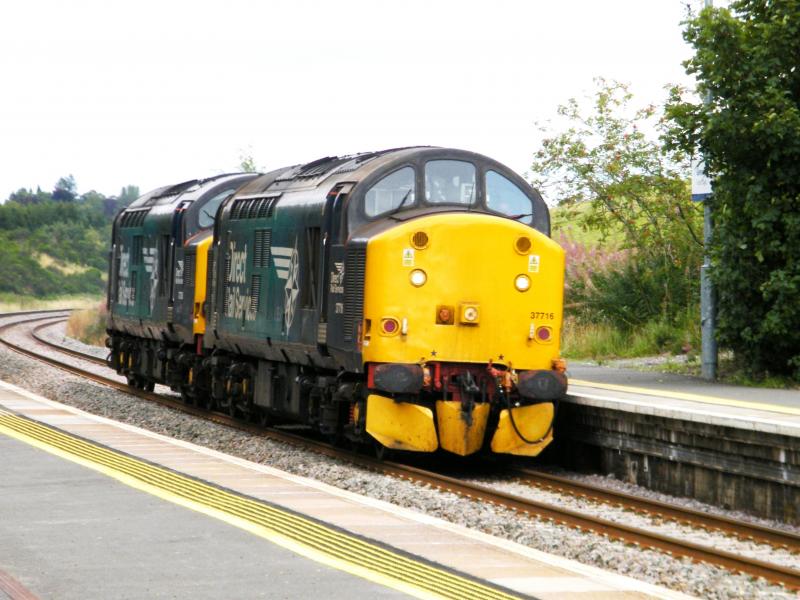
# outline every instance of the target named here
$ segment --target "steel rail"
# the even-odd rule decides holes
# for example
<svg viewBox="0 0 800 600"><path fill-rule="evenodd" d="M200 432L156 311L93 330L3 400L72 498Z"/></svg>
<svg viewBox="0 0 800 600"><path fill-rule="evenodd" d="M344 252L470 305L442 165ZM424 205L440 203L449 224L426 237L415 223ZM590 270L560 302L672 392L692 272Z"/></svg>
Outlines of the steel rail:
<svg viewBox="0 0 800 600"><path fill-rule="evenodd" d="M510 473L519 477L522 482L573 496L585 497L594 501L608 503L639 512L690 525L720 532L758 543L765 543L785 548L794 552L800 552L800 535L791 532L755 524L743 522L727 517L603 487L536 470L524 468L512 468Z"/></svg>
<svg viewBox="0 0 800 600"><path fill-rule="evenodd" d="M358 466L400 478L429 485L476 500L480 500L525 514L555 522L643 547L665 552L671 555L708 563L780 584L794 590L800 590L800 571L782 566L674 538L646 530L583 514L576 511L503 492L489 487L402 464L377 460L297 435L274 429L266 429L234 419L229 416L187 405L181 401L161 395L132 388L126 384L37 353L8 340L0 335L0 341L16 351L69 372L146 400L154 401L164 406L249 433L301 446L340 460L346 460ZM51 318L47 316L18 323L2 324L0 334L11 327Z"/></svg>

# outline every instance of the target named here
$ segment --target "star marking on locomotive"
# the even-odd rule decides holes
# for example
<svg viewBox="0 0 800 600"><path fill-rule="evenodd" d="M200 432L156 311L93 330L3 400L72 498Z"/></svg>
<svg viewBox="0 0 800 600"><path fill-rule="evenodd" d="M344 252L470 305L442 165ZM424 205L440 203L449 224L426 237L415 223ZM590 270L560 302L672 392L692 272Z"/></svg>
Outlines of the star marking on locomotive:
<svg viewBox="0 0 800 600"><path fill-rule="evenodd" d="M284 247L274 246L270 249L272 255L277 277L287 281L284 290L284 328L288 332L293 321L297 298L299 294L299 257L297 247L297 241L296 239L294 247Z"/></svg>
<svg viewBox="0 0 800 600"><path fill-rule="evenodd" d="M438 353L434 350L431 351L431 356L436 356L437 354Z"/></svg>
<svg viewBox="0 0 800 600"><path fill-rule="evenodd" d="M502 354L498 356L498 360L504 360L504 355Z"/></svg>

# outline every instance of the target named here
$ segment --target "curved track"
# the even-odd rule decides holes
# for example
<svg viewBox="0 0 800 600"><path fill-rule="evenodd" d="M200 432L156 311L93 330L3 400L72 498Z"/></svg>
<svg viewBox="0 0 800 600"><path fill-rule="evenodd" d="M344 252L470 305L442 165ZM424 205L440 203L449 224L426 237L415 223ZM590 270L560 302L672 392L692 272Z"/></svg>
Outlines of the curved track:
<svg viewBox="0 0 800 600"><path fill-rule="evenodd" d="M502 492L485 485L475 484L427 470L392 462L380 461L317 441L275 429L266 429L236 420L226 415L189 406L174 398L131 388L125 383L92 372L43 354L21 344L9 341L4 335L11 328L35 323L39 324L28 332L32 340L51 349L94 364L106 364L103 359L62 347L42 338L37 331L66 319L63 310L59 316L53 311L34 313L6 313L0 317L21 316L20 320L0 325L0 342L25 355L132 395L221 424L251 433L293 444L379 472L433 486L468 497L645 547L721 566L728 569L759 577L800 591L800 571L673 538L646 530L586 515L557 506ZM788 548L793 551L800 551L800 536L779 530L739 522L673 505L597 487L534 471L519 469L511 473L524 481L561 492L613 503L635 511L655 514L706 529L714 529L754 541Z"/></svg>

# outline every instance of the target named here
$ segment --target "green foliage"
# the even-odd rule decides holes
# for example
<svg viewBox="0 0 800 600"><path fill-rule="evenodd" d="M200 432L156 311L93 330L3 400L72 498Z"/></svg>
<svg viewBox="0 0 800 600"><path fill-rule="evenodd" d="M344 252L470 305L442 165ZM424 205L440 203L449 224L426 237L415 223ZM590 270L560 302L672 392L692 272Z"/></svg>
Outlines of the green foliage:
<svg viewBox="0 0 800 600"><path fill-rule="evenodd" d="M594 300L604 305L590 312L602 311L611 321L624 325L643 322L657 315L668 322L696 301L702 246L697 234L701 227L701 214L691 202L687 182L684 178L685 162L679 153L668 155L660 144L648 138L643 132L651 128L656 112L652 105L632 112L629 106L632 96L623 84L598 79L596 92L588 111L574 98L558 109L559 116L568 123L566 130L546 136L532 166L535 186L551 194L582 229L599 232L601 244L612 237L620 240L620 247L631 251L630 262L597 276L589 291L606 291L609 295L605 298L594 292ZM643 311L639 318L634 314L638 309Z"/></svg>
<svg viewBox="0 0 800 600"><path fill-rule="evenodd" d="M672 147L688 152L701 151L715 188L711 203L715 221L712 277L717 287L719 302L719 342L735 351L753 371L800 374L800 155L800 69L796 66L800 50L800 3L792 1L737 0L727 8L704 10L687 21L684 37L695 49L695 56L686 63L687 72L698 77L698 91L707 104L675 88L667 109L671 122L670 139Z"/></svg>
<svg viewBox="0 0 800 600"><path fill-rule="evenodd" d="M103 294L105 290L104 276L107 271L107 256L112 220L120 206L120 200L108 198L94 191L88 192L69 201L57 201L52 194L21 189L10 196L6 203L0 206L0 294L34 297L50 297L84 293ZM71 185L69 181L63 181L64 186ZM134 186L129 186L129 190L139 190Z"/></svg>

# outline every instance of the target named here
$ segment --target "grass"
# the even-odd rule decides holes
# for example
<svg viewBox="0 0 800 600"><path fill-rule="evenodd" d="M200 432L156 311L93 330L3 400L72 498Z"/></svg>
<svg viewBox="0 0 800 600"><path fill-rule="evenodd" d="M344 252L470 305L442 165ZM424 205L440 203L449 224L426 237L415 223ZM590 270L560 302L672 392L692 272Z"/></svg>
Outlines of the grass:
<svg viewBox="0 0 800 600"><path fill-rule="evenodd" d="M94 308L73 311L68 320L66 326L66 332L68 336L79 340L87 344L104 347L106 336L106 322L108 313L104 301L98 304L96 303Z"/></svg>
<svg viewBox="0 0 800 600"><path fill-rule="evenodd" d="M74 263L62 263L46 253L39 253L34 257L42 268L52 267L65 275L68 275L78 273L83 273L88 271L92 268L87 265L81 265Z"/></svg>
<svg viewBox="0 0 800 600"><path fill-rule="evenodd" d="M564 327L562 354L567 358L603 361L621 358L631 358L656 355L665 353L695 355L699 346L699 318L695 322L689 317L682 323L674 325L657 321L646 323L636 328L622 329L606 323L581 323L573 317L566 317Z"/></svg>
<svg viewBox="0 0 800 600"><path fill-rule="evenodd" d="M599 230L593 229L585 230L578 224L582 216L591 208L587 202L569 207L558 206L550 208L551 228L551 237L557 241L562 235L574 242L586 245L587 247L606 246L614 248L619 248L624 240L624 234L621 228L611 232L605 240Z"/></svg>
<svg viewBox="0 0 800 600"><path fill-rule="evenodd" d="M637 329L621 330L611 325L602 323L583 324L570 317L565 318L562 354L567 359L590 359L602 364L614 360L667 355L665 360L656 364L621 364L622 367L700 377L701 371L699 318L689 315L683 324L673 326L657 322L647 323ZM772 374L753 374L730 351L721 351L718 358L717 381L726 384L775 389L800 389L800 381L791 377Z"/></svg>
<svg viewBox="0 0 800 600"><path fill-rule="evenodd" d="M0 312L13 312L31 310L66 309L67 308L86 308L95 307L104 300L100 296L88 294L72 295L50 298L38 298L30 296L21 296L16 294L0 293Z"/></svg>

